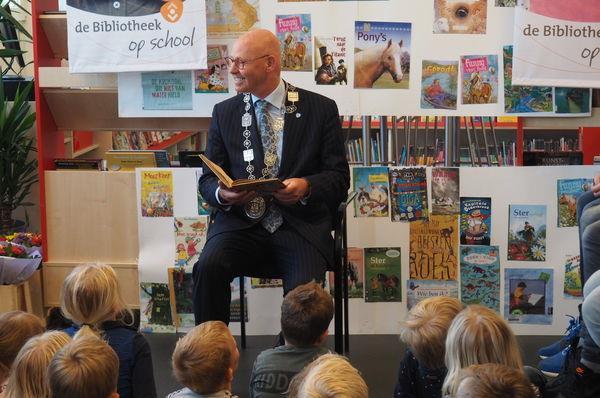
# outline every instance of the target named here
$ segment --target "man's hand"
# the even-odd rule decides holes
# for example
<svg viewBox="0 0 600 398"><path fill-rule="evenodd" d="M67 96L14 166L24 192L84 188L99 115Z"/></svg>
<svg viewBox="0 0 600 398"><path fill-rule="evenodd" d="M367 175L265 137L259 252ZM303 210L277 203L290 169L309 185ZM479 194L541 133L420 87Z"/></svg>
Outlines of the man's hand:
<svg viewBox="0 0 600 398"><path fill-rule="evenodd" d="M594 180L592 188L592 192L593 192L595 197L600 197L600 175L598 175L594 177Z"/></svg>
<svg viewBox="0 0 600 398"><path fill-rule="evenodd" d="M301 199L307 196L309 193L310 186L307 180L303 178L291 178L283 181L285 188L278 190L273 193L274 198L281 203L287 205L291 205L297 203Z"/></svg>
<svg viewBox="0 0 600 398"><path fill-rule="evenodd" d="M239 191L227 188L220 180L219 183L219 198L224 205L242 205L248 202L258 195L253 191Z"/></svg>

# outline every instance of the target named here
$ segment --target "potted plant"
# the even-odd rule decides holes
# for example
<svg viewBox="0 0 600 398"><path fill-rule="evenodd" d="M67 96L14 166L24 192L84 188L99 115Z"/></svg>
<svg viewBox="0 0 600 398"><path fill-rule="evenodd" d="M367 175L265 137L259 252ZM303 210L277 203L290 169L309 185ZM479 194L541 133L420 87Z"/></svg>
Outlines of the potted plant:
<svg viewBox="0 0 600 398"><path fill-rule="evenodd" d="M6 66L1 68L2 84L0 84L0 233L7 233L14 229L16 224L12 217L13 210L21 206L28 206L33 204L24 202L32 187L38 180L37 159L29 155L36 150L34 140L29 133L35 122L35 114L31 109L28 99L34 83L18 84L14 99L7 97L5 91L5 77L8 75L20 77L21 70L15 70L14 65L16 59L23 68L22 56L23 52L20 48L16 32L30 39L32 35L11 14L9 6L0 7L0 22L7 28L2 31L8 33L0 37L4 47L0 52L0 56ZM10 4L15 4L23 12L30 14L28 10L10 0Z"/></svg>

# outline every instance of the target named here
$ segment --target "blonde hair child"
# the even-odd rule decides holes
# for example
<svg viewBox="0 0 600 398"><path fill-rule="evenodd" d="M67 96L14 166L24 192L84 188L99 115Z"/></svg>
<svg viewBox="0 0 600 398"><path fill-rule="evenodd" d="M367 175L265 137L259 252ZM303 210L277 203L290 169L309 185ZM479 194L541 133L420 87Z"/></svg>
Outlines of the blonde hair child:
<svg viewBox="0 0 600 398"><path fill-rule="evenodd" d="M526 375L521 371L503 365L488 363L480 365L473 365L461 371L457 383L458 386L455 398L536 398L536 392Z"/></svg>
<svg viewBox="0 0 600 398"><path fill-rule="evenodd" d="M156 392L150 348L145 338L137 330L130 326L133 320L132 314L122 296L117 276L113 268L105 264L85 264L77 267L66 277L63 283L60 296L61 304L61 309L65 316L81 327L75 337L92 336L104 338L117 354L120 359L118 391L122 398L145 396L156 396Z"/></svg>
<svg viewBox="0 0 600 398"><path fill-rule="evenodd" d="M119 375L119 359L116 353L106 342L95 336L91 335L78 337L58 351L50 363L47 374L52 398L72 398L76 397L95 398L119 398L117 391L117 383Z"/></svg>
<svg viewBox="0 0 600 398"><path fill-rule="evenodd" d="M7 398L48 398L50 393L47 378L47 372L48 366L56 352L68 343L71 339L66 333L57 331L51 331L38 336L33 337L27 341L18 354L13 364L11 374L8 380L7 388L4 397Z"/></svg>

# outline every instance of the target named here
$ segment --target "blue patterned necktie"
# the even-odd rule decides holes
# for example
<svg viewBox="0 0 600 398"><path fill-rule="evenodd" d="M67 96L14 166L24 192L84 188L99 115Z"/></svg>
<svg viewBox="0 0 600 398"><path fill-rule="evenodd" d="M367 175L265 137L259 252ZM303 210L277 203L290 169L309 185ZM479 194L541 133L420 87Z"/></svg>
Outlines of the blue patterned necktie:
<svg viewBox="0 0 600 398"><path fill-rule="evenodd" d="M265 159L270 156L274 156L274 163L272 166L266 165L270 172L267 178L272 178L277 176L279 169L279 158L277 154L277 142L278 132L273 130L273 120L271 115L268 110L269 103L264 100L258 100L255 105L255 109L263 147L263 151L265 154ZM271 233L275 232L283 223L283 218L281 213L277 207L272 204L269 208L265 217L261 220L261 224L265 229Z"/></svg>

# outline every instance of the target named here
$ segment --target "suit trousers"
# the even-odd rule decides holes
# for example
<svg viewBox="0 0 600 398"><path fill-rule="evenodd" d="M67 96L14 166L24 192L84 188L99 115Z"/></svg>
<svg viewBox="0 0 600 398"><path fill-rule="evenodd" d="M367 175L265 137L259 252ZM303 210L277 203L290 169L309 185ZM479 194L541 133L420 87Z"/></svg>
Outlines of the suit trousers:
<svg viewBox="0 0 600 398"><path fill-rule="evenodd" d="M247 276L263 278L283 278L284 295L297 286L314 280L323 282L328 263L323 254L285 221L273 234L269 233L259 223L247 229L225 232L215 235L207 241L199 259L194 266L193 271L194 288L193 293L193 304L196 324L211 320L220 320L228 324L230 319L230 305L231 297L230 282L237 276Z"/></svg>

